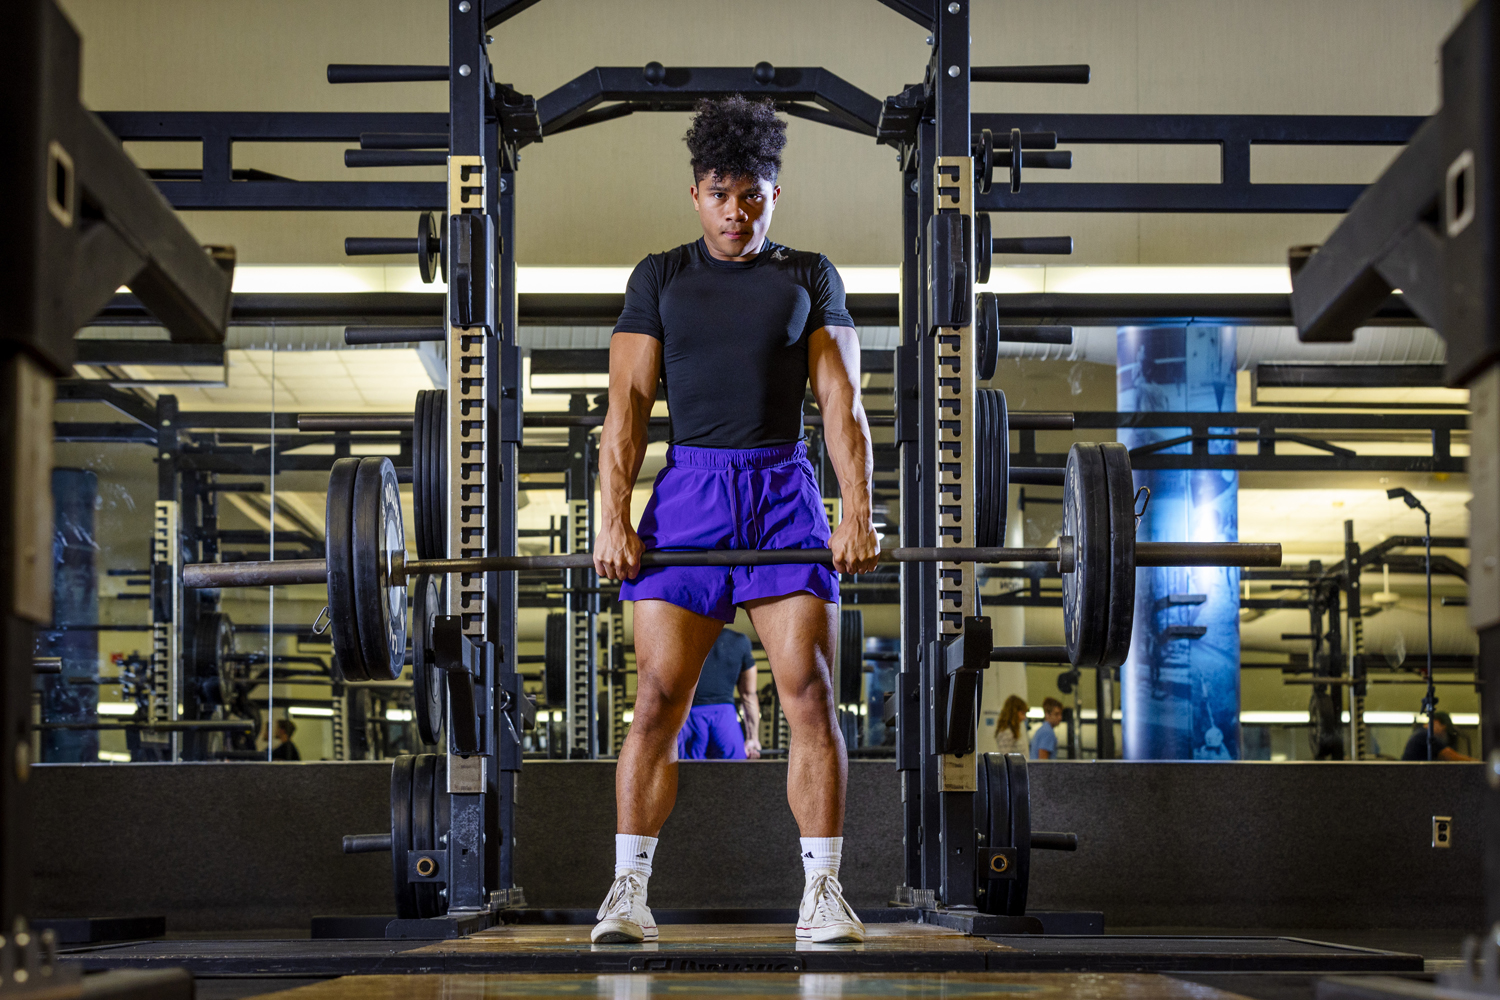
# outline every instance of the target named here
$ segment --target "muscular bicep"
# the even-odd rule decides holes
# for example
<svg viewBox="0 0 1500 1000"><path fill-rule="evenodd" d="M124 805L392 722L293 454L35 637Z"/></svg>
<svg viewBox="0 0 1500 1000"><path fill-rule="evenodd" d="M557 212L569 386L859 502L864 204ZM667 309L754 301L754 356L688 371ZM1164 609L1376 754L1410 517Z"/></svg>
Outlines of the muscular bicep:
<svg viewBox="0 0 1500 1000"><path fill-rule="evenodd" d="M742 696L747 699L755 699L758 695L758 689L757 670L753 664L739 674L738 688Z"/></svg>
<svg viewBox="0 0 1500 1000"><path fill-rule="evenodd" d="M654 402L662 358L662 341L647 334L620 332L611 336L609 383L610 407L643 407L648 411Z"/></svg>
<svg viewBox="0 0 1500 1000"><path fill-rule="evenodd" d="M815 330L809 340L809 376L812 389L821 409L826 410L839 401L846 400L851 407L859 400L861 367L860 348L857 331L853 327L829 326Z"/></svg>

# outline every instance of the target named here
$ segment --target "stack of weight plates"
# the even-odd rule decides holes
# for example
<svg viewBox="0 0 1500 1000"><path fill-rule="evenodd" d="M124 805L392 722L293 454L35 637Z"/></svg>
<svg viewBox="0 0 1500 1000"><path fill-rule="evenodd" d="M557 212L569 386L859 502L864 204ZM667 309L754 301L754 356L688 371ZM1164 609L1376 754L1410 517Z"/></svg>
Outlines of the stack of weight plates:
<svg viewBox="0 0 1500 1000"><path fill-rule="evenodd" d="M1002 547L1005 543L1005 529L1007 520L1009 443L1008 414L1004 393L999 390L981 389L976 392L976 409L974 423L974 438L976 443L974 508L976 515L975 544L980 547Z"/></svg>
<svg viewBox="0 0 1500 1000"><path fill-rule="evenodd" d="M442 390L423 390L418 393L413 415L412 474L413 500L417 555L421 560L446 557L446 484L447 464L446 441L446 392Z"/></svg>

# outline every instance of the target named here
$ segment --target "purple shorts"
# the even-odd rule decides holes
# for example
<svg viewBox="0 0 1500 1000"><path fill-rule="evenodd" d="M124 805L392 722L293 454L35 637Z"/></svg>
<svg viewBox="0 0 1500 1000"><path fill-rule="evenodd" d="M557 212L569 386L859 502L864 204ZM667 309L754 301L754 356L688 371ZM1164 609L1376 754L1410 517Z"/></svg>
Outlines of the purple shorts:
<svg viewBox="0 0 1500 1000"><path fill-rule="evenodd" d="M638 533L647 550L827 548L830 534L827 516L804 443L746 450L670 446L666 466L656 477L652 494L641 517ZM756 599L806 592L833 604L839 602L838 579L831 567L820 565L776 565L756 567L657 567L641 569L634 580L621 582L620 600L663 600L705 616L733 622L736 605Z"/></svg>
<svg viewBox="0 0 1500 1000"><path fill-rule="evenodd" d="M678 738L679 759L746 759L745 738L734 704L720 704L692 706Z"/></svg>

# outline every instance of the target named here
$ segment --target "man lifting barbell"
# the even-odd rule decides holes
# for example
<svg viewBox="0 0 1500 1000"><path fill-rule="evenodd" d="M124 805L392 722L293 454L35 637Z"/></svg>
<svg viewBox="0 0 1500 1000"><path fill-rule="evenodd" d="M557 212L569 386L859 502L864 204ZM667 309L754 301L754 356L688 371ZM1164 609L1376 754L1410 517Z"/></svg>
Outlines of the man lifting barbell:
<svg viewBox="0 0 1500 1000"><path fill-rule="evenodd" d="M677 787L677 735L685 720L705 657L738 605L746 609L765 647L791 733L787 797L800 831L806 882L795 935L802 941L863 941L864 927L842 896L839 880L847 763L831 681L838 613L838 573L873 570L880 550L871 512L873 450L861 402L859 344L839 276L826 257L769 242L785 128L771 104L738 97L701 104L686 137L695 181L690 191L704 232L700 240L642 260L632 275L611 343L609 407L600 447L601 523L593 561L600 576L622 580L620 599L633 600L638 683L633 723L618 757L615 879L591 935L594 942L635 942L658 937L646 899L657 835L674 805ZM832 549L832 565L641 568L645 549L825 548ZM827 448L843 497L843 520L831 534L802 436L802 404L809 381L820 406ZM631 495L646 451L648 421L661 375L671 401L672 441L637 530L631 524Z"/></svg>

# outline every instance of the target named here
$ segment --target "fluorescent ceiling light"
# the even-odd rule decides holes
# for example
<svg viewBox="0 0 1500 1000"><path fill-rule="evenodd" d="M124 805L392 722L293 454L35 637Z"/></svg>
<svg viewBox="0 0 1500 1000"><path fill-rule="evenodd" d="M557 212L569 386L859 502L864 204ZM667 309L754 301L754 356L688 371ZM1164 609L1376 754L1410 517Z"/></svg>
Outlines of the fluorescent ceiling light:
<svg viewBox="0 0 1500 1000"><path fill-rule="evenodd" d="M1018 265L994 267L989 281L977 290L1008 294L1049 292L1073 294L1230 293L1289 294L1290 275L1286 266L1146 266ZM384 264L380 265L241 265L235 268L233 289L238 293L444 292L444 282L421 283L415 264ZM632 266L522 267L517 268L517 288L523 294L623 294ZM900 290L900 267L846 266L838 268L848 294L897 294Z"/></svg>
<svg viewBox="0 0 1500 1000"><path fill-rule="evenodd" d="M127 752L120 752L100 750L97 754L98 760L109 762L129 762L132 760L131 755Z"/></svg>
<svg viewBox="0 0 1500 1000"><path fill-rule="evenodd" d="M385 719L390 722L411 722L413 714L411 710L396 708L388 708L385 713Z"/></svg>
<svg viewBox="0 0 1500 1000"><path fill-rule="evenodd" d="M1307 711L1243 711L1240 717L1241 724L1280 724L1309 725L1311 720ZM1366 725L1411 725L1424 720L1412 712L1386 711L1368 711L1363 714ZM1451 717L1456 725L1477 725L1480 717L1475 713L1453 713ZM1341 722L1348 723L1350 714L1346 711L1341 714Z"/></svg>
<svg viewBox="0 0 1500 1000"><path fill-rule="evenodd" d="M331 717L335 714L333 708L302 706L293 706L288 709L288 714L293 716L314 717Z"/></svg>
<svg viewBox="0 0 1500 1000"><path fill-rule="evenodd" d="M1240 724L1308 724L1310 717L1306 710L1300 711L1241 711L1240 716Z"/></svg>
<svg viewBox="0 0 1500 1000"><path fill-rule="evenodd" d="M97 706L97 714L103 716L134 716L139 708L135 702L99 702Z"/></svg>

